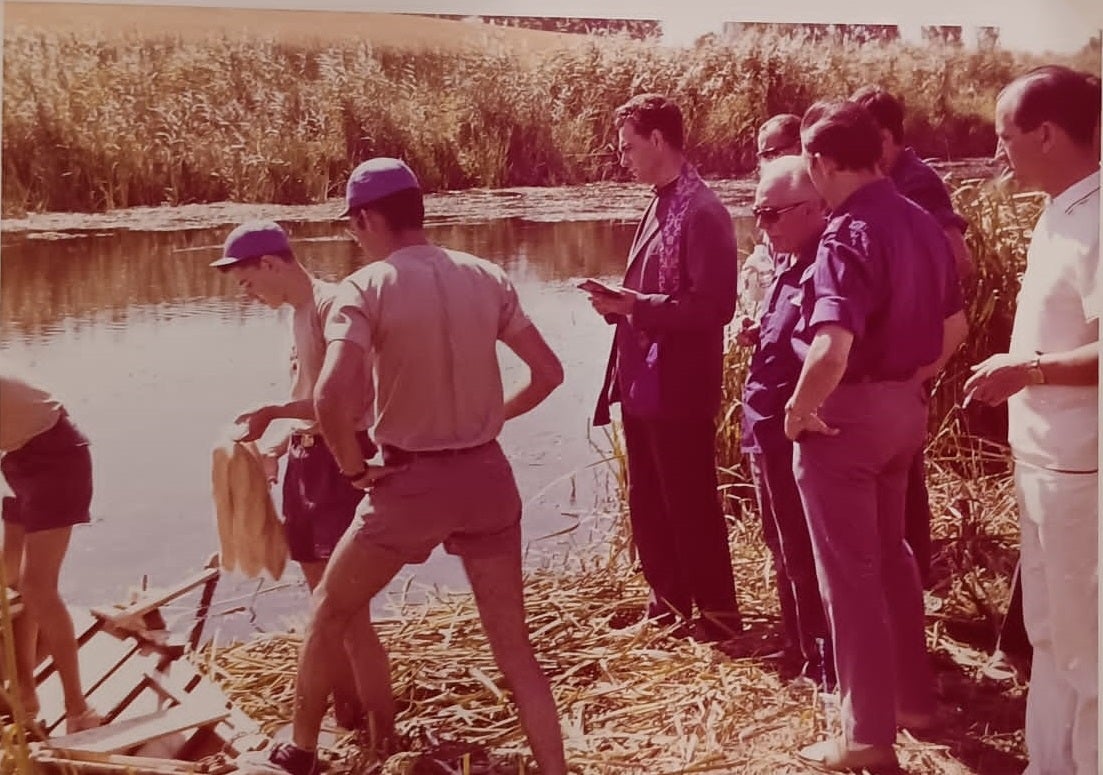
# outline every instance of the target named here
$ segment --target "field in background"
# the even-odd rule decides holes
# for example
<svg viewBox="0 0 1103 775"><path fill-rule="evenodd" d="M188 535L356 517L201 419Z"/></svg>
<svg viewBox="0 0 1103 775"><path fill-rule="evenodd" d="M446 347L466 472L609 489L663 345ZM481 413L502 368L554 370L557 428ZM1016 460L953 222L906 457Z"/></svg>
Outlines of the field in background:
<svg viewBox="0 0 1103 775"><path fill-rule="evenodd" d="M10 4L5 7L2 210L6 216L29 211L97 211L131 206L223 201L309 203L339 195L349 168L370 155L400 155L412 164L429 190L526 185L550 186L623 177L612 150L611 113L628 96L643 91L665 92L681 102L687 117L691 157L707 176L733 176L752 170L755 127L771 114L802 111L816 98L845 96L862 84L876 82L907 98L909 140L924 155L954 158L989 155L995 146L990 114L998 89L1037 60L995 48L985 51L905 44L814 43L769 32L747 33L731 46L714 42L677 50L649 42L489 27L460 21L372 14L143 8L140 12L118 6L95 22L89 7Z"/></svg>
<svg viewBox="0 0 1103 775"><path fill-rule="evenodd" d="M374 45L389 45L413 48L455 50L501 44L515 50L531 49L542 50L579 44L578 36L530 29L498 27L404 14L293 10L188 7L184 6L136 6L114 4L4 2L5 27L26 27L63 34L127 35L137 37L170 36L192 41L221 37L269 38L284 44L307 45L326 45L339 41L354 40Z"/></svg>

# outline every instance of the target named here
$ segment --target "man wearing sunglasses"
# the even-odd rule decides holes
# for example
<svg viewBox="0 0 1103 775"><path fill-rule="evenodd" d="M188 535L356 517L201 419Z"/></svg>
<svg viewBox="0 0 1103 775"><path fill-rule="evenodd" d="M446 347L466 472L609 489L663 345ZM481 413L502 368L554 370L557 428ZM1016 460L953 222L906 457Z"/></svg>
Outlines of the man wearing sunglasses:
<svg viewBox="0 0 1103 775"><path fill-rule="evenodd" d="M757 138L757 157L760 164L788 155L799 155L801 151L800 134L800 117L794 114L779 114L772 117L762 124L758 131Z"/></svg>
<svg viewBox="0 0 1103 775"><path fill-rule="evenodd" d="M808 746L799 755L833 771L894 766L897 728L928 729L935 721L934 677L926 650L922 588L914 556L904 537L904 504L908 469L925 436L927 411L923 382L936 374L966 335L961 292L950 246L937 220L905 196L879 171L880 137L876 123L866 110L854 102L820 102L809 108L802 120L802 147L811 180L832 212L801 294L801 318L794 331L793 345L803 362L793 395L785 406L784 432L795 444L794 471L807 517L824 604L834 643L844 736Z"/></svg>
<svg viewBox="0 0 1103 775"><path fill-rule="evenodd" d="M767 246L758 244L744 260L740 270L739 285L739 307L742 312L738 327L737 342L746 345L754 345L758 332L758 319L761 314L761 300L774 275L774 257ZM759 129L757 138L759 167L760 171L764 163L784 156L795 155L799 156L801 152L799 134L800 117L793 114L779 114L765 121Z"/></svg>
<svg viewBox="0 0 1103 775"><path fill-rule="evenodd" d="M803 160L798 154L764 163L753 206L757 226L764 232L777 264L774 279L768 290L759 322L757 339L742 392L742 451L749 455L766 543L773 555L779 599L786 639L783 669L796 669L830 689L834 683L834 664L805 515L793 473L793 443L784 433L784 408L793 391L802 366L791 345L792 333L800 318L801 279L814 260L826 222L824 202L812 184Z"/></svg>

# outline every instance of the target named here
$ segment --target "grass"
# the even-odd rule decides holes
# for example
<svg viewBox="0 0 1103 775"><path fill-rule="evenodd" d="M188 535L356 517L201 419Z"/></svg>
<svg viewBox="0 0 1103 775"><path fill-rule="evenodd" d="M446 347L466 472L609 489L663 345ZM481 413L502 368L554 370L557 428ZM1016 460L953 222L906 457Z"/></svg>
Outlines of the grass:
<svg viewBox="0 0 1103 775"><path fill-rule="evenodd" d="M581 522L568 549L530 558L526 589L529 627L541 664L550 677L562 720L569 760L577 773L812 773L791 755L797 747L835 728L832 716L809 686L789 685L771 662L754 656L777 647L781 628L768 555L757 520L732 520L730 534L733 564L748 631L725 651L674 637L671 630L638 624L648 592L631 551L623 510ZM937 739L920 742L901 736L899 749L905 772L945 775L971 773L994 775L1021 770L1024 757L1022 735L1024 686L991 682L978 674L994 638L997 613L1006 602L1016 534L1013 496L1005 478L972 471L963 477L937 465L932 484L937 549L927 631L942 708L952 722ZM394 615L378 624L390 656L401 734L407 736L409 751L391 758L383 772L409 772L427 759L446 760L459 772L462 753L486 764L475 772L511 773L534 770L509 691L495 668L470 595L426 588L408 597L406 588L393 599ZM290 632L227 645L208 644L196 660L269 734L289 723L293 699L294 667L301 634ZM326 752L336 773L364 771L368 765L355 737L339 735Z"/></svg>
<svg viewBox="0 0 1103 775"><path fill-rule="evenodd" d="M754 131L772 113L801 111L816 98L844 96L863 83L878 82L907 99L910 138L923 155L985 156L995 145L990 116L997 90L1036 60L1001 50L973 51L897 43L878 45L815 44L770 33L751 33L732 45L707 44L681 50L633 40L571 38L573 45L519 45L514 38L484 45L410 48L408 39L350 38L322 13L299 25L314 34L295 36L260 23L255 34L233 25L206 34L186 26L175 32L156 14L125 29L90 25L82 29L29 17L7 19L4 41L1 204L5 215L34 211L99 211L121 207L218 201L308 203L339 195L347 172L356 162L373 155L397 155L409 160L428 189L569 184L623 176L611 151L613 109L632 94L645 90L669 93L686 109L691 156L707 175L733 175L752 169ZM445 24L472 40L472 24L424 19L427 30ZM360 15L362 25L393 18ZM1098 72L1098 56L1084 66Z"/></svg>

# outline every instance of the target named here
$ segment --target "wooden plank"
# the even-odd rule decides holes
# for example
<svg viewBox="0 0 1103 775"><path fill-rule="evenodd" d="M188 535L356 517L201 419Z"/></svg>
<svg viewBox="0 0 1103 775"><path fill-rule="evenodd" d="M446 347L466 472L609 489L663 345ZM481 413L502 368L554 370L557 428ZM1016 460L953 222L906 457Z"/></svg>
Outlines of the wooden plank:
<svg viewBox="0 0 1103 775"><path fill-rule="evenodd" d="M49 740L49 745L55 749L118 753L159 737L221 721L229 715L226 709L214 708L204 703L198 704L187 703L153 713Z"/></svg>
<svg viewBox="0 0 1103 775"><path fill-rule="evenodd" d="M84 695L90 699L100 685L137 651L138 643L121 640L105 632L97 631L90 640L78 648L78 662ZM47 730L52 730L65 716L64 698L60 678L55 670L51 670L37 688L41 708L39 716Z"/></svg>
<svg viewBox="0 0 1103 775"><path fill-rule="evenodd" d="M147 613L177 598L219 576L220 572L218 568L208 568L177 584L168 587L150 590L142 594L137 601L121 609L95 608L91 609L93 615L101 619L109 621L115 626L130 629L135 627L142 628L140 620Z"/></svg>
<svg viewBox="0 0 1103 775"><path fill-rule="evenodd" d="M122 715L138 715L133 711L126 713L136 699L146 691L145 676L148 671L155 669L158 661L157 655L134 653L94 690L86 694L88 702L109 722Z"/></svg>
<svg viewBox="0 0 1103 775"><path fill-rule="evenodd" d="M182 691L191 696L205 696L213 703L218 703L228 708L229 716L209 730L209 734L197 734L191 737L178 755L204 755L219 751L233 757L256 746L256 738L260 733L260 725L231 703L218 685L201 673L193 663L182 660L169 665L168 674L163 677L161 686L169 691ZM211 737L217 738L212 742Z"/></svg>
<svg viewBox="0 0 1103 775"><path fill-rule="evenodd" d="M141 773L145 775L174 775L197 772L197 762L151 757L130 756L117 754L79 751L69 751L63 752L48 748L42 748L31 754L31 761L65 773L79 772L84 773Z"/></svg>

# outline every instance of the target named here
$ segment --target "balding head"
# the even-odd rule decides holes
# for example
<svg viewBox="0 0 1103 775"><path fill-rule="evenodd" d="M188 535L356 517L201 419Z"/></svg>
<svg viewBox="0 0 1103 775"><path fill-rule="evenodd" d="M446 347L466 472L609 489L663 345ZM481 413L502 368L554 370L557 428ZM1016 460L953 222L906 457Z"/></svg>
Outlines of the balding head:
<svg viewBox="0 0 1103 775"><path fill-rule="evenodd" d="M765 163L762 168L758 187L759 191L773 190L775 187L780 195L795 199L802 199L811 197L819 200L819 194L815 189L808 171L806 162L802 156L783 156Z"/></svg>
<svg viewBox="0 0 1103 775"><path fill-rule="evenodd" d="M756 224L765 232L775 253L797 252L811 240L818 240L824 225L824 202L812 183L805 160L800 156L784 156L773 160L763 165L756 190L755 203Z"/></svg>

